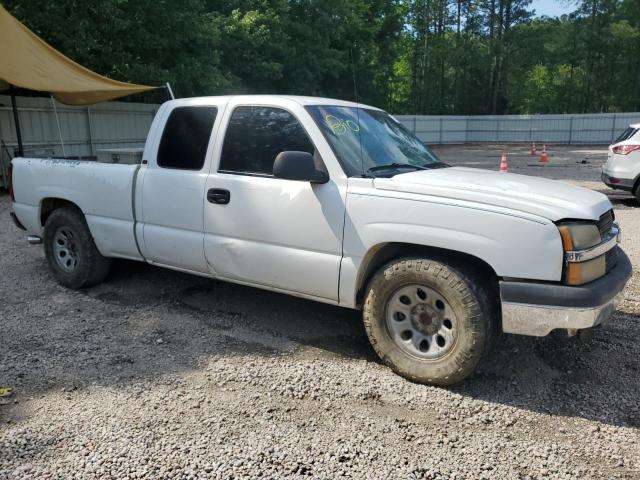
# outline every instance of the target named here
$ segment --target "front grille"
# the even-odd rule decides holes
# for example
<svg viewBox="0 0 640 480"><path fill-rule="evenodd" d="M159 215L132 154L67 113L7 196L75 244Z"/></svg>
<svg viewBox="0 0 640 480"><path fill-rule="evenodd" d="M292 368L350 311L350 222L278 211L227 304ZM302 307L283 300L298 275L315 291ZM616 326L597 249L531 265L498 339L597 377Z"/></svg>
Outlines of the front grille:
<svg viewBox="0 0 640 480"><path fill-rule="evenodd" d="M611 229L613 225L614 219L614 215L613 210L609 210L600 217L597 223L597 226L599 230L600 234L603 239L607 236Z"/></svg>
<svg viewBox="0 0 640 480"><path fill-rule="evenodd" d="M609 210L602 215L597 222L597 226L599 230L601 237L603 240L608 237L613 226L614 220L614 215L613 210ZM615 267L617 263L617 248L614 248L605 253L605 257L606 271L607 273Z"/></svg>

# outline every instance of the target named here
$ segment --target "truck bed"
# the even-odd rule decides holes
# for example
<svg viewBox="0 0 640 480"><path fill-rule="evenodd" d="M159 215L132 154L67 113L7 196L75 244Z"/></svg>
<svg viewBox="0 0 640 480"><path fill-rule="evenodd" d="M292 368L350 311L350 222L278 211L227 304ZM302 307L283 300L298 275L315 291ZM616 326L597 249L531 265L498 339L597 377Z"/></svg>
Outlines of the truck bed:
<svg viewBox="0 0 640 480"><path fill-rule="evenodd" d="M98 248L103 255L137 259L141 258L135 243L133 204L133 183L139 165L104 163L87 160L17 158L13 160L15 200L14 209L28 231L42 233L43 222L42 213L46 213L48 199L63 198L78 205L83 212ZM99 232L105 228L112 232L116 231L117 235L103 235Z"/></svg>

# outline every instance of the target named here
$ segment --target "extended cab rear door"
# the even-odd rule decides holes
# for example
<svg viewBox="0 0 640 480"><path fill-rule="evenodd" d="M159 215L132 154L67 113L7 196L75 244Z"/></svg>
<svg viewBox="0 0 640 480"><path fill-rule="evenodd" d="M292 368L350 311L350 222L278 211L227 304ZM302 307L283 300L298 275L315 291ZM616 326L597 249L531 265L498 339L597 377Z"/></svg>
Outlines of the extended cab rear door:
<svg viewBox="0 0 640 480"><path fill-rule="evenodd" d="M226 100L220 97L165 103L165 111L160 113L157 120L163 128L155 131L156 138L150 138L143 157L148 163L142 167L138 183L140 204L137 229L141 252L150 263L201 273L209 273L203 250L203 205L205 183L209 172L216 128L220 123Z"/></svg>
<svg viewBox="0 0 640 480"><path fill-rule="evenodd" d="M338 301L338 289L345 209L346 177L333 163L327 163L328 157L333 155L322 134L302 106L292 102L274 103L239 98L227 106L220 133L222 140L215 150L212 172L206 182L205 195L208 199L204 205L205 256L216 276L227 279L315 297L332 302ZM322 157L332 178L327 184L319 184L275 178L272 173L274 158L285 150L306 151Z"/></svg>

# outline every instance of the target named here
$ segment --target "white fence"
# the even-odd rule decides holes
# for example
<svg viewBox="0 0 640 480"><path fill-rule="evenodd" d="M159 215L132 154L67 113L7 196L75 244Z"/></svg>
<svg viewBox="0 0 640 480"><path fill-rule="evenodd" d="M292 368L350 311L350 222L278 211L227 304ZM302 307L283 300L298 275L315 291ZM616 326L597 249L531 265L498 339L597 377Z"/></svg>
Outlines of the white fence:
<svg viewBox="0 0 640 480"><path fill-rule="evenodd" d="M65 156L94 156L98 149L124 147L139 147L143 146L152 120L159 106L154 104L148 104L121 102L109 102L87 107L73 107L55 103L58 114L59 128L50 98L17 97L19 116L25 155L44 156L62 155L63 151L60 137L61 133ZM0 95L0 186L3 186L9 159L15 155L17 141L10 97Z"/></svg>
<svg viewBox="0 0 640 480"><path fill-rule="evenodd" d="M597 114L517 115L493 116L417 116L402 115L395 117L400 121L423 141L428 144L479 143L532 143L587 144L610 144L630 123L640 123L640 113Z"/></svg>

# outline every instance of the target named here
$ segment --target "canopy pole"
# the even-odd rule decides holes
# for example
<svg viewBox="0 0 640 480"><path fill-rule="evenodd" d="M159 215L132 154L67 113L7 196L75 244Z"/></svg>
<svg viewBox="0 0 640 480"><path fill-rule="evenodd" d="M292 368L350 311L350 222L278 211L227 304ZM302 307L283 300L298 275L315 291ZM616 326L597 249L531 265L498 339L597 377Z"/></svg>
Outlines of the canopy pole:
<svg viewBox="0 0 640 480"><path fill-rule="evenodd" d="M54 112L56 120L62 150L63 156L63 157L67 157L66 156L65 148L62 135L61 128L58 115L57 110L54 99L52 95L50 95L50 97Z"/></svg>
<svg viewBox="0 0 640 480"><path fill-rule="evenodd" d="M165 88L166 88L171 99L172 100L176 99L175 98L173 93L169 82L166 82L165 84Z"/></svg>
<svg viewBox="0 0 640 480"><path fill-rule="evenodd" d="M20 124L18 111L16 102L15 89L14 85L10 85L10 93L16 133L18 145L18 153L20 157L24 157L24 152Z"/></svg>

